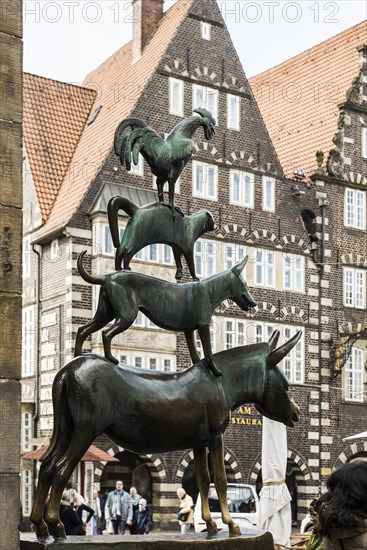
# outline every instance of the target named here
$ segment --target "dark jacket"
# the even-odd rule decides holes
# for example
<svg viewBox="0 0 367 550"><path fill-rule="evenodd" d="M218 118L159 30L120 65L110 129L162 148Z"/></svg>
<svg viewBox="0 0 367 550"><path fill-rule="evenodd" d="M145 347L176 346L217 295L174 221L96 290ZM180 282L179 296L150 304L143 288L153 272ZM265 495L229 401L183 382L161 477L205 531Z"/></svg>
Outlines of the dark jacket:
<svg viewBox="0 0 367 550"><path fill-rule="evenodd" d="M329 537L327 536L323 538L323 550L361 550L367 548L367 521L366 519L364 531L358 531L354 529L349 529L330 528L329 533Z"/></svg>
<svg viewBox="0 0 367 550"><path fill-rule="evenodd" d="M150 516L150 512L145 508L144 510L137 510L134 515L133 534L148 534L150 530L151 526Z"/></svg>
<svg viewBox="0 0 367 550"><path fill-rule="evenodd" d="M72 509L70 505L60 505L60 518L65 527L65 531L67 535L85 535L84 528L83 530L83 525L77 513Z"/></svg>

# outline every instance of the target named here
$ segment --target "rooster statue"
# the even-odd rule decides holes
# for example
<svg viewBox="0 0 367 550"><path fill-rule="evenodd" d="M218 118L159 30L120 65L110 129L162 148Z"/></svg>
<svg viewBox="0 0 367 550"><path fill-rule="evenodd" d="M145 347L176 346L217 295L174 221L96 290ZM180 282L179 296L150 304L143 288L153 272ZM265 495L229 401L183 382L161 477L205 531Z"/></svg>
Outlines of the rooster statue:
<svg viewBox="0 0 367 550"><path fill-rule="evenodd" d="M143 120L136 118L126 118L118 126L115 132L114 147L116 154L120 159L121 164L126 166L127 171L131 170L131 155L134 164L138 164L139 152L145 158L157 180L157 185L159 201L164 202L164 185L168 180L169 192L169 204L174 216L174 198L175 184L193 151L193 145L192 136L199 127L203 127L206 140L210 140L214 134L215 120L210 112L202 107L194 110L199 116L194 115L179 122L164 140L155 130L147 125ZM129 127L132 129L123 136L124 130Z"/></svg>

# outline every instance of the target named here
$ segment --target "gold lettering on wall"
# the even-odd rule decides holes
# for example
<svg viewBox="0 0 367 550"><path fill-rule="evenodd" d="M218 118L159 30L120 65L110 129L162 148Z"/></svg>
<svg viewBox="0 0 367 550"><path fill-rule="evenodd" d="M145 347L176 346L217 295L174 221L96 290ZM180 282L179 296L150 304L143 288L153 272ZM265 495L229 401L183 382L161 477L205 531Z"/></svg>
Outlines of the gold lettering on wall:
<svg viewBox="0 0 367 550"><path fill-rule="evenodd" d="M241 406L234 412L230 419L230 424L234 425L253 426L262 426L262 421L261 416L256 413L257 412L252 412L252 406Z"/></svg>

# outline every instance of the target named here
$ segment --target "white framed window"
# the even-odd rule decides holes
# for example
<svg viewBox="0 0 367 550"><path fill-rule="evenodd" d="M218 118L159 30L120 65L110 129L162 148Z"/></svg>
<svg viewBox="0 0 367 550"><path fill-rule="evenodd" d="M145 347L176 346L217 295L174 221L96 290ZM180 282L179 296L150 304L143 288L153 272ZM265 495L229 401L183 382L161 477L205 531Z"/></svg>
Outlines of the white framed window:
<svg viewBox="0 0 367 550"><path fill-rule="evenodd" d="M23 278L29 277L31 272L30 268L31 260L31 253L30 236L27 236L23 238L22 247L22 274Z"/></svg>
<svg viewBox="0 0 367 550"><path fill-rule="evenodd" d="M157 370L157 358L155 357L150 357L149 360L149 368L152 370Z"/></svg>
<svg viewBox="0 0 367 550"><path fill-rule="evenodd" d="M131 156L131 168L130 173L131 173L137 176L144 176L144 160L143 156L139 153L138 164L134 164Z"/></svg>
<svg viewBox="0 0 367 550"><path fill-rule="evenodd" d="M169 110L170 114L173 114L179 116L184 116L184 81L173 78L169 78Z"/></svg>
<svg viewBox="0 0 367 550"><path fill-rule="evenodd" d="M235 170L230 170L230 203L232 204L244 206L251 208L255 207L254 206L254 180L255 182L254 174L246 172Z"/></svg>
<svg viewBox="0 0 367 550"><path fill-rule="evenodd" d="M244 258L246 253L246 250L244 246L232 243L224 243L224 269L231 269L233 266ZM244 269L246 270L246 265Z"/></svg>
<svg viewBox="0 0 367 550"><path fill-rule="evenodd" d="M127 355L120 355L119 358L119 362L126 365L128 364L128 360Z"/></svg>
<svg viewBox="0 0 367 550"><path fill-rule="evenodd" d="M304 384L304 340L303 335L297 343L289 353L284 359L283 364L284 371L290 383L295 384ZM293 337L297 330L300 330L300 327L284 327L283 331L283 340L286 341Z"/></svg>
<svg viewBox="0 0 367 550"><path fill-rule="evenodd" d="M194 258L196 275L199 277L207 277L215 274L216 270L216 263L217 245L214 241L204 240L199 239L195 244L194 251Z"/></svg>
<svg viewBox="0 0 367 550"><path fill-rule="evenodd" d="M201 37L206 40L211 40L211 24L206 22L201 21Z"/></svg>
<svg viewBox="0 0 367 550"><path fill-rule="evenodd" d="M230 349L236 346L241 346L245 345L246 341L246 324L244 321L236 319L226 319L224 322L224 345L225 349Z"/></svg>
<svg viewBox="0 0 367 550"><path fill-rule="evenodd" d="M108 255L111 256L115 254L115 248L113 244L112 238L109 226L107 224L103 226L103 243L102 250L104 255ZM119 230L120 238L120 242L121 242L125 229L125 227L120 227Z"/></svg>
<svg viewBox="0 0 367 550"><path fill-rule="evenodd" d="M156 244L149 245L148 250L148 257L149 261L154 262L158 262L158 244L154 243Z"/></svg>
<svg viewBox="0 0 367 550"><path fill-rule="evenodd" d="M361 139L362 145L362 157L366 159L367 159L367 127L363 127L362 130L362 141Z"/></svg>
<svg viewBox="0 0 367 550"><path fill-rule="evenodd" d="M343 273L344 285L343 283L344 291L344 306L356 308L361 309L365 309L366 295L366 271L361 269L345 267Z"/></svg>
<svg viewBox="0 0 367 550"><path fill-rule="evenodd" d="M274 288L275 284L275 256L274 252L270 250L260 249L255 249L255 276L254 281L255 285L270 287Z"/></svg>
<svg viewBox="0 0 367 550"><path fill-rule="evenodd" d="M175 194L180 194L181 178L181 176L179 176L175 183ZM152 176L152 187L155 191L157 188L157 186L156 181L157 183L157 178L153 173ZM168 191L168 186L166 183L164 186L164 190L167 191Z"/></svg>
<svg viewBox="0 0 367 550"><path fill-rule="evenodd" d="M143 313L139 310L137 315L133 323L133 326L136 327L144 327L144 317Z"/></svg>
<svg viewBox="0 0 367 550"><path fill-rule="evenodd" d="M58 258L59 254L59 248L58 239L56 239L52 241L50 245L50 260L55 260Z"/></svg>
<svg viewBox="0 0 367 550"><path fill-rule="evenodd" d="M22 511L24 516L30 516L32 508L33 502L33 494L32 469L24 469L21 473L21 483L22 505Z"/></svg>
<svg viewBox="0 0 367 550"><path fill-rule="evenodd" d="M141 356L134 356L133 361L134 366L137 367L142 368L144 366L143 363L143 357Z"/></svg>
<svg viewBox="0 0 367 550"><path fill-rule="evenodd" d="M22 452L26 452L31 451L31 447L30 440L33 436L32 415L31 413L26 412L21 415L22 422L21 429L21 446Z"/></svg>
<svg viewBox="0 0 367 550"><path fill-rule="evenodd" d="M262 179L263 204L263 210L275 212L275 179L271 177L267 176L263 176Z"/></svg>
<svg viewBox="0 0 367 550"><path fill-rule="evenodd" d="M290 290L300 292L304 292L304 257L299 255L285 254L283 257L283 289Z"/></svg>
<svg viewBox="0 0 367 550"><path fill-rule="evenodd" d="M267 324L263 323L257 323L255 326L255 330L254 339L255 343L266 342L268 342L272 333L274 332L274 326L272 325Z"/></svg>
<svg viewBox="0 0 367 550"><path fill-rule="evenodd" d="M34 306L29 306L22 309L22 376L29 376L33 375L34 367L34 350L36 334L36 327L34 311L35 311Z"/></svg>
<svg viewBox="0 0 367 550"><path fill-rule="evenodd" d="M204 108L211 112L216 121L216 124L218 124L218 91L212 88L206 86L198 85L194 84L192 89L193 101L193 109Z"/></svg>
<svg viewBox="0 0 367 550"><path fill-rule="evenodd" d="M216 165L212 165L196 161L192 161L193 187L193 196L210 199L211 200L217 201L218 185L218 168Z"/></svg>
<svg viewBox="0 0 367 550"><path fill-rule="evenodd" d="M363 382L364 374L364 354L362 349L353 346L349 357L344 367L344 399L349 401L364 402L364 386Z"/></svg>
<svg viewBox="0 0 367 550"><path fill-rule="evenodd" d="M214 318L211 319L210 330L210 337L212 352L215 353L216 347L216 338L217 326L215 321ZM198 331L195 331L194 334L196 348L201 359L202 357L203 359L204 354L201 340Z"/></svg>
<svg viewBox="0 0 367 550"><path fill-rule="evenodd" d="M366 223L366 192L356 189L346 188L345 193L344 216L344 223L346 227L351 227L364 230Z"/></svg>
<svg viewBox="0 0 367 550"><path fill-rule="evenodd" d="M238 95L227 94L227 129L233 129L239 131L240 129L240 113L241 99Z"/></svg>

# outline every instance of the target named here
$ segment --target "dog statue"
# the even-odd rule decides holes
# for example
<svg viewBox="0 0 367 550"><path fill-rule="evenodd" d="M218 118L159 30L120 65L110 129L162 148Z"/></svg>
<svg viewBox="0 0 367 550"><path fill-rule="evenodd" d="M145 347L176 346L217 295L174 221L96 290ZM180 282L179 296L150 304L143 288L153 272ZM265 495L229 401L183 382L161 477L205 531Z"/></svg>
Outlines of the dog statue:
<svg viewBox="0 0 367 550"><path fill-rule="evenodd" d="M182 268L181 255L185 257L192 279L197 280L194 261L194 245L196 240L205 233L214 229L214 220L212 214L208 211L201 211L188 217L176 208L180 215L173 219L170 210L162 203L153 203L139 207L123 196L113 196L109 201L107 209L110 229L113 242L116 249L115 264L115 269L120 270L123 261L124 269L128 269L131 260L136 253L147 245L158 243L162 243L170 245L173 251L176 265L176 280L182 279ZM130 217L120 243L118 221L118 213L120 209L124 210Z"/></svg>
<svg viewBox="0 0 367 550"><path fill-rule="evenodd" d="M78 257L77 264L80 275L88 283L101 285L97 310L93 319L78 329L75 347L75 356L82 354L82 345L89 335L103 328L115 318L114 324L102 332L105 357L113 363L119 363L111 354L111 339L131 326L140 310L154 323L161 328L173 331L184 331L191 358L194 363L200 361L194 339L194 331L198 329L206 362L215 376L221 376L221 371L215 366L210 342L210 326L212 315L216 307L226 299L231 299L245 312L256 305L241 274L247 262L248 256L230 269L198 281L178 285L153 277L129 271L115 271L96 278L86 272L83 266L83 257L87 251L83 251Z"/></svg>

